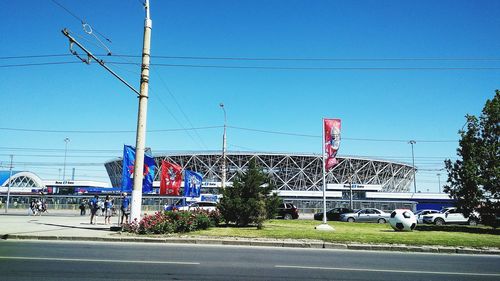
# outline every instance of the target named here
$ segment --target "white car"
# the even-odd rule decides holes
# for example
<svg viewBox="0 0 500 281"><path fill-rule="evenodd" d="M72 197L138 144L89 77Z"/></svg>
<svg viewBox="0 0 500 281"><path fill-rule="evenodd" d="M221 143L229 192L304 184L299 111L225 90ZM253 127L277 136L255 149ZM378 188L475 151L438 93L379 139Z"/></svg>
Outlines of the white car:
<svg viewBox="0 0 500 281"><path fill-rule="evenodd" d="M423 218L426 214L427 215L433 214L440 213L440 211L431 209L423 209L425 210L421 210L415 213L415 215L417 218L417 223L419 224L423 224Z"/></svg>
<svg viewBox="0 0 500 281"><path fill-rule="evenodd" d="M183 206L178 208L178 210L183 211L190 211L198 209L210 211L215 211L217 208L217 203L215 202L210 202L207 201L203 202L196 202L191 204L187 206Z"/></svg>
<svg viewBox="0 0 500 281"><path fill-rule="evenodd" d="M465 217L462 213L459 212L457 208L453 207L449 207L447 208L443 208L439 213L424 215L423 218L423 222L429 224L441 225L448 224L462 224L477 225L479 216L477 214L473 214L469 217Z"/></svg>

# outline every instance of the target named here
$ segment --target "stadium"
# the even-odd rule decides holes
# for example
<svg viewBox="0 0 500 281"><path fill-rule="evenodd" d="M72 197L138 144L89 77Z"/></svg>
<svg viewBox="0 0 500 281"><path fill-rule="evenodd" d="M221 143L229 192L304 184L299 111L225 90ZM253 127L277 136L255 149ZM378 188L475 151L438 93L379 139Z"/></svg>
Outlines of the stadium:
<svg viewBox="0 0 500 281"><path fill-rule="evenodd" d="M367 207L378 207L384 209L392 209L402 207L414 209L417 203L407 199L402 200L400 195L409 194L411 184L416 171L411 165L382 160L343 156L337 158L339 163L326 173L326 194L328 207L344 206L349 205L352 197L354 207L358 208ZM254 158L256 163L269 175L277 193L285 202L292 202L302 209L310 209L321 208L323 192L322 156L314 154L293 154L242 152L226 152L226 171L227 185L231 187L231 182L237 174L246 171L249 161ZM202 192L216 192L221 186L221 178L222 156L220 151L210 151L206 152L188 152L163 154L154 156L158 168L163 160L179 165L184 169L193 170L203 175ZM105 166L113 186L120 186L122 174L122 159L106 162ZM159 173L156 173L154 187L159 187Z"/></svg>

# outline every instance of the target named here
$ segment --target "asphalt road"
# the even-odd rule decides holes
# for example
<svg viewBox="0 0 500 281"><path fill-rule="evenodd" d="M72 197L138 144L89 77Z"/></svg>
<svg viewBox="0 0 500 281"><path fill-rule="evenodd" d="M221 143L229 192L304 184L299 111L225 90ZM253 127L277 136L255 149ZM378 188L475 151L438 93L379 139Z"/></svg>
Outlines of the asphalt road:
<svg viewBox="0 0 500 281"><path fill-rule="evenodd" d="M123 243L24 241L5 240L0 242L0 279L4 281L9 280L181 280L440 280L500 280L500 257L476 255L403 253L317 249L305 249L195 245L135 243Z"/></svg>

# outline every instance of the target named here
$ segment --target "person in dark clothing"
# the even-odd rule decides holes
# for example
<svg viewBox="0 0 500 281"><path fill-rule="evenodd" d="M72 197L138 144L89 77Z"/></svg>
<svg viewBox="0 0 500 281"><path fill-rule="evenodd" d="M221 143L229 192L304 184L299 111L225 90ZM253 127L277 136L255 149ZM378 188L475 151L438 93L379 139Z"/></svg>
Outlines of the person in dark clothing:
<svg viewBox="0 0 500 281"><path fill-rule="evenodd" d="M98 209L98 195L95 195L89 202L91 212L90 223L91 224L95 224L94 219L95 216Z"/></svg>
<svg viewBox="0 0 500 281"><path fill-rule="evenodd" d="M128 223L128 219L130 212L130 200L127 196L127 194L125 191L122 195L121 212L121 220L120 224L123 224L124 218L125 218L126 223Z"/></svg>

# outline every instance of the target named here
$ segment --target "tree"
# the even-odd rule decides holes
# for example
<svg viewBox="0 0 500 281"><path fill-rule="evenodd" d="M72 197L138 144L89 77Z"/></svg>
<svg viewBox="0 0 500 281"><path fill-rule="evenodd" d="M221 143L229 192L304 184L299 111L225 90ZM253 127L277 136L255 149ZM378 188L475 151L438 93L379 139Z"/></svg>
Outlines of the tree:
<svg viewBox="0 0 500 281"><path fill-rule="evenodd" d="M467 216L474 212L479 213L484 224L497 227L498 223L497 217L500 216L500 188L499 184L500 168L500 91L496 89L494 98L487 101L479 118L472 115L466 115L467 124L467 129L458 131L461 137L457 151L459 158L453 163L449 159L445 161L445 165L448 172L448 177L447 184L444 188L445 192L449 193L451 197L457 200L457 207Z"/></svg>
<svg viewBox="0 0 500 281"><path fill-rule="evenodd" d="M249 163L249 169L244 173L238 174L233 181L232 187L228 187L223 190L221 199L218 207L226 223L234 223L238 226L247 226L250 224L256 224L258 229L262 229L262 224L264 220L273 216L277 213L277 208L282 200L275 194L271 194L274 187L269 178L257 165L253 158Z"/></svg>

